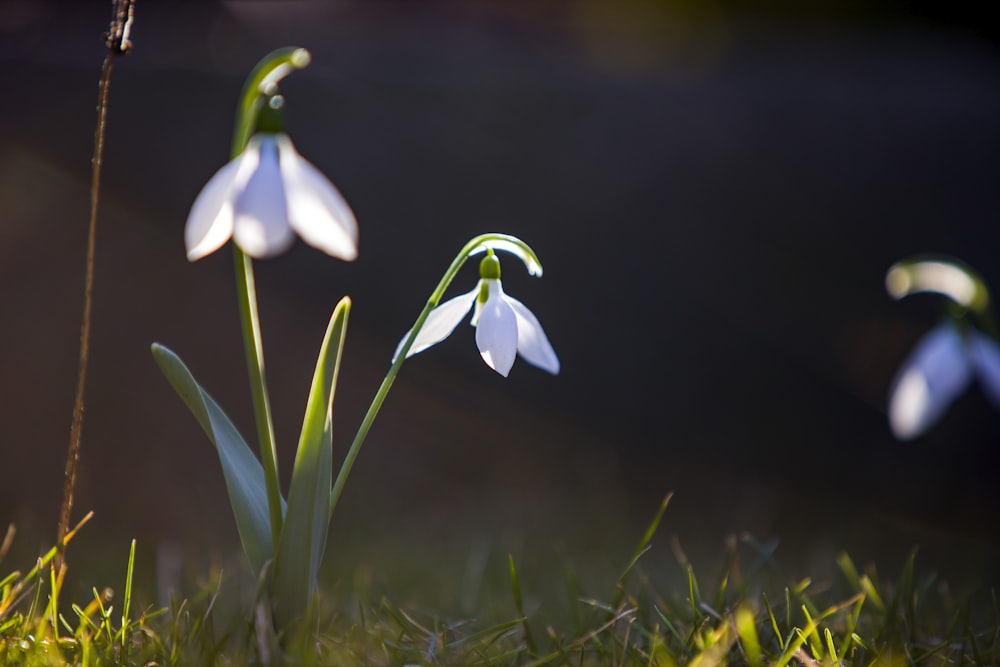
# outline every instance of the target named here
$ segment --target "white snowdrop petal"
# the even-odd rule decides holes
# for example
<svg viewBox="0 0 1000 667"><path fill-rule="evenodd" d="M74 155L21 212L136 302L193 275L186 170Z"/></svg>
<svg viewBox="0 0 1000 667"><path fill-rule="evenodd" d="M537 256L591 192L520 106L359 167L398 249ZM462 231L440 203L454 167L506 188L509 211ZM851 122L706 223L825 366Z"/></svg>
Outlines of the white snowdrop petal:
<svg viewBox="0 0 1000 667"><path fill-rule="evenodd" d="M889 412L890 427L895 437L901 440L910 440L922 434L936 418L928 409L930 402L930 392L925 378L917 368L909 368L896 382L890 399Z"/></svg>
<svg viewBox="0 0 1000 667"><path fill-rule="evenodd" d="M241 168L252 170L256 164L256 156L244 153L229 162L216 173L203 188L194 201L185 226L185 242L188 261L195 261L216 251L232 236L233 226L233 200L236 195L236 187Z"/></svg>
<svg viewBox="0 0 1000 667"><path fill-rule="evenodd" d="M357 258L358 225L351 209L335 186L316 168L298 154L289 138L284 135L278 135L278 142L281 168L288 205L288 218L292 227L306 242L331 256L349 261Z"/></svg>
<svg viewBox="0 0 1000 667"><path fill-rule="evenodd" d="M467 293L455 297L441 304L432 310L407 354L408 358L447 338L470 310L479 291L478 287ZM411 331L408 331L400 341L393 356L394 363Z"/></svg>
<svg viewBox="0 0 1000 667"><path fill-rule="evenodd" d="M511 297L506 297L517 318L518 329L517 338L517 351L525 361L554 375L559 373L560 362L540 323L531 311L519 301Z"/></svg>
<svg viewBox="0 0 1000 667"><path fill-rule="evenodd" d="M516 357L518 344L518 333L517 318L513 309L504 297L497 280L486 280L490 287L489 297L479 312L479 319L476 329L476 341L482 358L490 367L505 377L507 377Z"/></svg>
<svg viewBox="0 0 1000 667"><path fill-rule="evenodd" d="M969 355L983 389L984 393L994 406L1000 409L1000 344L994 339L977 331L971 331L969 344Z"/></svg>
<svg viewBox="0 0 1000 667"><path fill-rule="evenodd" d="M274 135L255 135L248 147L248 151L257 143L259 147L259 162L242 191L235 200L233 216L233 237L238 246L250 256L256 258L270 257L281 253L288 249L294 240L294 232L288 222L287 201L278 158L278 150Z"/></svg>
<svg viewBox="0 0 1000 667"><path fill-rule="evenodd" d="M950 323L946 322L933 330L922 339L903 365L893 385L889 405L889 417L891 429L896 437L902 440L909 440L919 436L936 423L950 405L971 381L971 369L964 342L956 328Z"/></svg>

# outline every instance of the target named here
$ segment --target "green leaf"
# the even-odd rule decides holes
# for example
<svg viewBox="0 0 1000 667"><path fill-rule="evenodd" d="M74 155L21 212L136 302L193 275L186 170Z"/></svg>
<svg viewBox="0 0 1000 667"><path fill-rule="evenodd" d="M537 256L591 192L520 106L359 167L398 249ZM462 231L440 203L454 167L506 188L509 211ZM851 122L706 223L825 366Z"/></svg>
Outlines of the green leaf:
<svg viewBox="0 0 1000 667"><path fill-rule="evenodd" d="M306 611L315 588L319 567L324 554L330 520L329 509L333 472L332 433L333 402L351 302L346 296L335 308L319 353L304 418L290 485L287 511L281 533L275 565L274 586L275 614L281 624L286 624Z"/></svg>
<svg viewBox="0 0 1000 667"><path fill-rule="evenodd" d="M178 356L162 345L154 343L151 348L154 359L162 372L197 420L216 448L223 471L230 500L243 548L255 573L259 573L265 562L273 557L273 549L263 467L230 420L210 395L204 391Z"/></svg>

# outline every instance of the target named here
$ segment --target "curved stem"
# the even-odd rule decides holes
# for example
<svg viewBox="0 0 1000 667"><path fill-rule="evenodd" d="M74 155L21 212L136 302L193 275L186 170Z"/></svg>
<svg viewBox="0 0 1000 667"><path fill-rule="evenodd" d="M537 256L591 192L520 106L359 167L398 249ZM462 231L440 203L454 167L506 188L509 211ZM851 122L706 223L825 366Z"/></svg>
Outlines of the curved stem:
<svg viewBox="0 0 1000 667"><path fill-rule="evenodd" d="M437 306L455 276L470 256L490 246L492 241L502 249L511 251L519 256L533 275L541 275L541 265L532 249L518 238L506 234L490 233L475 237L464 246L447 269L416 320L409 334L377 391L346 455L331 492L329 512L331 517L362 445L418 334L432 310Z"/></svg>
<svg viewBox="0 0 1000 667"><path fill-rule="evenodd" d="M244 149L253 133L264 96L270 95L275 91L277 83L294 70L306 67L312 59L309 50L297 47L285 47L273 51L264 57L249 75L242 91L238 108L232 145L234 158Z"/></svg>
<svg viewBox="0 0 1000 667"><path fill-rule="evenodd" d="M992 310L990 293L981 276L971 268L960 261L950 258L927 255L913 257L897 262L891 266L886 276L886 287L891 296L897 299L919 292L934 292L947 297L952 305L952 315L960 320L968 313L984 333L997 338L998 331Z"/></svg>

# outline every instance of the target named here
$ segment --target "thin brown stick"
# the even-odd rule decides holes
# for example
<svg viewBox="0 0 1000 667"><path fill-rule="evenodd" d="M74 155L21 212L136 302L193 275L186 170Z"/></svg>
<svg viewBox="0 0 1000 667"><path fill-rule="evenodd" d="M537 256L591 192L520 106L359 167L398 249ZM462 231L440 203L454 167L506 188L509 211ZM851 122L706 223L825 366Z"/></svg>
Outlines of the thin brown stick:
<svg viewBox="0 0 1000 667"><path fill-rule="evenodd" d="M81 328L77 382L64 480L64 492L57 532L57 544L62 547L54 559L54 566L59 572L63 568L65 553L64 549L70 521L82 433L86 376L88 367L92 309L97 217L100 176L102 162L111 72L115 56L126 54L132 45L129 38L134 12L134 0L113 0L113 10L109 32L103 35L108 51L103 61L100 81L92 163L92 175L90 189L90 205L82 321Z"/></svg>

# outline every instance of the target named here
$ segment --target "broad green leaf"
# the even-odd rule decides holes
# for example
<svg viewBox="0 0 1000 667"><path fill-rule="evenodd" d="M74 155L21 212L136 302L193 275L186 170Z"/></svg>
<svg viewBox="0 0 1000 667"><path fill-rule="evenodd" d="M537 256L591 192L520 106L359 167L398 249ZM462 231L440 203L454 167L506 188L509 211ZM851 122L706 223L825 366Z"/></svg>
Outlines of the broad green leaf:
<svg viewBox="0 0 1000 667"><path fill-rule="evenodd" d="M351 302L346 296L335 308L319 353L308 399L290 485L287 511L281 533L275 564L274 588L275 614L283 625L302 615L306 610L315 587L319 568L325 549L329 524L329 506L333 473L332 428L333 402Z"/></svg>
<svg viewBox="0 0 1000 667"><path fill-rule="evenodd" d="M162 345L154 343L151 348L154 359L168 381L185 403L215 446L219 457L242 545L255 573L259 573L266 561L273 557L273 549L263 467L230 420L208 393L204 391L178 356Z"/></svg>

